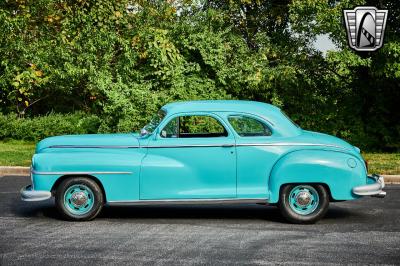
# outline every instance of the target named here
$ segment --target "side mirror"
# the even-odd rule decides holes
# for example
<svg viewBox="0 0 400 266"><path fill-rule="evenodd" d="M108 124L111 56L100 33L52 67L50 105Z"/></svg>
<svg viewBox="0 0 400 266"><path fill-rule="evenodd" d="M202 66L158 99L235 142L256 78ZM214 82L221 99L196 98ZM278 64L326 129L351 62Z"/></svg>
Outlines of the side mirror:
<svg viewBox="0 0 400 266"><path fill-rule="evenodd" d="M162 136L160 137L166 138L167 137L167 133L166 130L162 130L160 135Z"/></svg>

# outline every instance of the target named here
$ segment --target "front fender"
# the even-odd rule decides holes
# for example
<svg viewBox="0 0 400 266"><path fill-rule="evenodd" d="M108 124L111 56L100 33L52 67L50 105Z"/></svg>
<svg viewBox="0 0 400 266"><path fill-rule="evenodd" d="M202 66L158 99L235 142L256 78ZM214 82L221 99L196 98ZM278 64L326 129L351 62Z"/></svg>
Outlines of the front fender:
<svg viewBox="0 0 400 266"><path fill-rule="evenodd" d="M92 176L96 177L103 187L105 192L107 201L122 200L135 200L139 199L139 180L141 160L145 154L137 149L125 149L121 150L113 149L83 149L79 150L65 149L54 149L46 152L35 154L32 161L32 180L34 190L50 191L58 179L64 176Z"/></svg>
<svg viewBox="0 0 400 266"><path fill-rule="evenodd" d="M325 184L330 188L331 195L334 200L350 200L359 197L352 193L352 187L366 184L366 178L367 174L364 166L360 159L349 153L339 151L323 150L299 150L287 154L278 160L271 172L269 181L270 195L270 203L277 203L279 199L280 188L283 184L292 183L320 183Z"/></svg>

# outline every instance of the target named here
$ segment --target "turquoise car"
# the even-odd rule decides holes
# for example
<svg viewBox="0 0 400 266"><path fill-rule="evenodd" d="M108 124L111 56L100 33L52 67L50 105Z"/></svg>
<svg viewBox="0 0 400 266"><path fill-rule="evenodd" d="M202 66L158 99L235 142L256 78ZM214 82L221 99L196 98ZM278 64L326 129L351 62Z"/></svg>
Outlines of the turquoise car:
<svg viewBox="0 0 400 266"><path fill-rule="evenodd" d="M327 211L329 202L351 200L366 196L384 197L384 179L378 175L367 176L367 168L359 149L340 139L329 135L303 130L288 118L279 108L265 103L248 101L190 101L166 104L139 133L80 135L50 137L39 142L32 160L31 175L32 184L21 189L21 196L23 201L39 201L55 197L56 206L67 220L89 220L96 217L104 205L178 204L191 203L196 204L249 203L277 205L286 219L295 223L312 223L320 219Z"/></svg>

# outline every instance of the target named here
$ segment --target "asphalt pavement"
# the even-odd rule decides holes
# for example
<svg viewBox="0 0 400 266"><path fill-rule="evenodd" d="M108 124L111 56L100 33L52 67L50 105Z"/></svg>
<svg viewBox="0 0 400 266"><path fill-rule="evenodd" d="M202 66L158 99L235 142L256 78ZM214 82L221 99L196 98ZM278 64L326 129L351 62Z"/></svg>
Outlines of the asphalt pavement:
<svg viewBox="0 0 400 266"><path fill-rule="evenodd" d="M106 207L98 218L89 222L73 222L61 221L52 200L30 203L22 202L19 197L19 189L30 182L28 177L7 177L0 177L0 265L59 265L63 264L76 265L97 265L108 264L131 265L223 265L316 264L400 264L400 185L386 186L387 197L383 199L367 197L354 201L333 203L324 219L314 225L295 225L287 223L282 217L276 207L257 205L208 205L113 207Z"/></svg>

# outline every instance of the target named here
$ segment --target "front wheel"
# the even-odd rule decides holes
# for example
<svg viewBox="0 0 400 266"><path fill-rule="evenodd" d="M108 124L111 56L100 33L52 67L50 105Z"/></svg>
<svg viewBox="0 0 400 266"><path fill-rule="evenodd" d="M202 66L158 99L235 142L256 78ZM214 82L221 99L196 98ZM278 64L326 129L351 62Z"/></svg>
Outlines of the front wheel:
<svg viewBox="0 0 400 266"><path fill-rule="evenodd" d="M103 207L104 201L102 191L98 184L89 178L81 177L76 177L63 180L56 190L55 199L56 205L61 214L68 220L83 221L91 220L97 216Z"/></svg>
<svg viewBox="0 0 400 266"><path fill-rule="evenodd" d="M329 202L329 194L324 186L316 184L290 184L284 186L281 190L279 202L279 207L282 214L288 221L295 223L314 223L323 217L328 210Z"/></svg>

